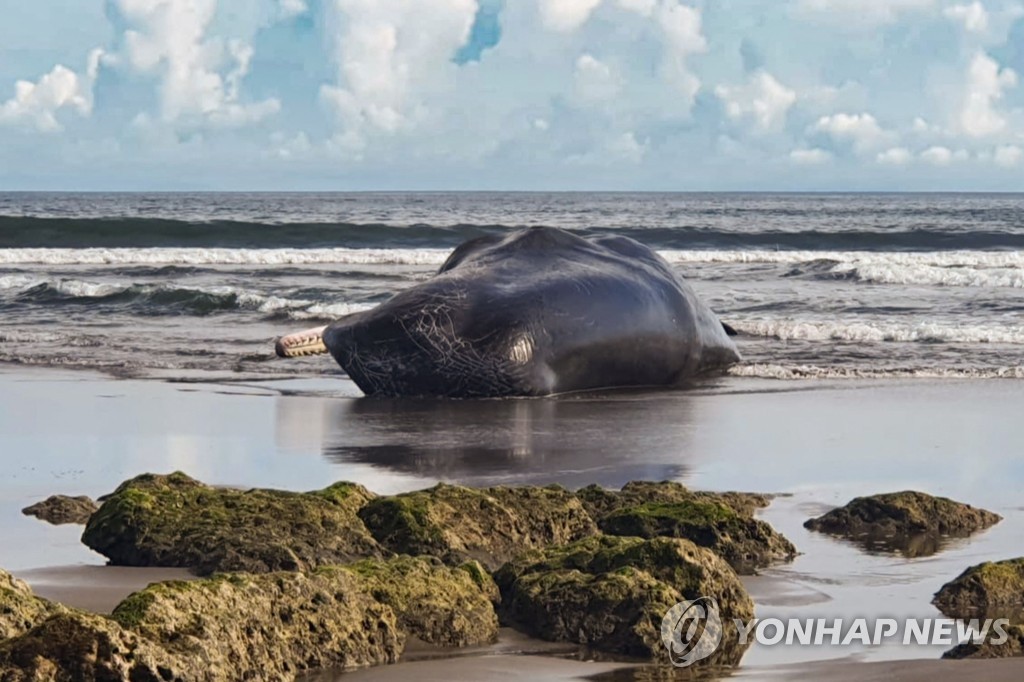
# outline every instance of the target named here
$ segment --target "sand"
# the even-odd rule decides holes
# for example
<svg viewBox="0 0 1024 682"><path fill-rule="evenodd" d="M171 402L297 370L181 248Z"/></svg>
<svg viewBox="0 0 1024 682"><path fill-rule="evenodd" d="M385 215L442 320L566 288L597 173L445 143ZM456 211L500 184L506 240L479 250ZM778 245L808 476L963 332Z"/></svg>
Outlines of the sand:
<svg viewBox="0 0 1024 682"><path fill-rule="evenodd" d="M183 572L111 568L79 542L80 526L53 527L20 514L20 509L53 493L103 495L124 479L145 471L167 472L179 469L212 484L313 489L341 479L355 480L383 494L423 487L441 480L477 485L558 482L571 486L595 482L616 486L632 479L676 479L696 488L787 493L762 514L804 553L795 561L746 580L761 617L938 616L928 601L939 587L973 562L1023 555L1024 421L1024 387L1017 381L778 382L731 378L684 392L635 392L546 400L450 402L357 399L355 387L343 379L262 380L233 376L192 376L189 381L115 380L92 373L0 367L0 557L0 566L29 581L42 595L84 608L106 612L123 595L154 580L183 576ZM950 543L934 556L918 558L872 553L802 529L803 520L854 496L909 488L944 495L999 512L1006 520L983 534ZM1024 679L1024 661L951 662L937 660L944 647L763 647L753 646L734 675L749 679L941 679L965 676L995 679ZM395 666L346 675L343 679L562 679L610 674L616 680L637 676L618 664L575 661L505 633L497 646L442 660L420 657Z"/></svg>

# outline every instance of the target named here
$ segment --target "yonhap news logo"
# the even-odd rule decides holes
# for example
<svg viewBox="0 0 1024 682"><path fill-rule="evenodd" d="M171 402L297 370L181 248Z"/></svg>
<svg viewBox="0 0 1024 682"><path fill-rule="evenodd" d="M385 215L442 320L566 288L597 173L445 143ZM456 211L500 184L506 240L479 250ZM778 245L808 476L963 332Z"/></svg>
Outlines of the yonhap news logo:
<svg viewBox="0 0 1024 682"><path fill-rule="evenodd" d="M661 637L668 651L672 664L678 667L686 667L697 661L706 658L716 651L722 640L722 623L716 601L712 598L702 596L694 600L677 603L664 616L661 627Z"/></svg>
<svg viewBox="0 0 1024 682"><path fill-rule="evenodd" d="M732 635L741 647L754 643L763 646L787 645L806 646L878 646L888 643L911 645L956 645L968 642L998 646L1008 642L1009 619L966 620L947 618L902 619L832 618L755 618L748 620L734 618L732 622L736 632ZM664 616L661 626L661 637L673 665L684 668L710 656L721 646L723 639L723 625L717 602L711 597L704 596L675 604Z"/></svg>

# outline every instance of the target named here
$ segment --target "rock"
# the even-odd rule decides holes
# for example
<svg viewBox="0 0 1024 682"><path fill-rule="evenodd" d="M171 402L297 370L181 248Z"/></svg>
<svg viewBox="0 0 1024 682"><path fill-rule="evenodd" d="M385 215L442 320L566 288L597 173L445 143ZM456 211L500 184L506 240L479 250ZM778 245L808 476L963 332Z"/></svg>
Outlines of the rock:
<svg viewBox="0 0 1024 682"><path fill-rule="evenodd" d="M607 652L667 660L668 654L660 635L662 619L675 603L710 596L717 601L724 630L722 646L705 662L727 665L737 664L745 648L739 645L733 618L752 619L754 605L734 571L717 555L686 540L662 538L645 539L596 535L565 546L529 552L502 567L494 576L502 595L501 611L505 620L542 639L583 644Z"/></svg>
<svg viewBox="0 0 1024 682"><path fill-rule="evenodd" d="M752 573L757 569L776 562L792 560L797 552L793 544L764 521L739 515L734 509L719 502L693 500L676 503L647 503L618 510L603 518L599 526L607 534L647 538L660 537L683 538L710 549L723 558L739 573Z"/></svg>
<svg viewBox="0 0 1024 682"><path fill-rule="evenodd" d="M367 560L343 567L355 575L363 587L377 600L391 607L397 615L400 628L428 643L448 647L461 647L492 643L498 636L498 620L492 601L497 598L497 588L489 574L476 562L459 567L447 567L436 558L404 556L384 561Z"/></svg>
<svg viewBox="0 0 1024 682"><path fill-rule="evenodd" d="M108 618L98 615L68 611L51 617L21 636L0 643L0 679L4 682L79 682L84 681L123 682L164 682L169 681L214 682L215 678L200 659L186 660L178 658Z"/></svg>
<svg viewBox="0 0 1024 682"><path fill-rule="evenodd" d="M990 617L1009 617L1016 623L1024 623L1020 615L1024 608L1024 557L996 562L987 562L970 567L953 580L943 585L935 595L932 603L947 616L955 618Z"/></svg>
<svg viewBox="0 0 1024 682"><path fill-rule="evenodd" d="M308 569L386 555L360 521L357 512L374 495L356 483L337 483L320 491L297 493L265 489L239 490L210 487L181 473L165 475L144 474L122 484L89 520L82 539L87 546L107 557L115 565L187 567L202 575L218 571L260 572Z"/></svg>
<svg viewBox="0 0 1024 682"><path fill-rule="evenodd" d="M157 583L130 596L116 607L111 617L122 626L134 631L184 661L203 661L210 680L287 680L306 670L330 667L349 669L397 661L406 639L399 629L394 611L371 596L353 573L337 568L322 568L311 573L223 574L204 580Z"/></svg>
<svg viewBox="0 0 1024 682"><path fill-rule="evenodd" d="M24 508L22 513L39 519L55 525L72 524L86 524L91 516L98 508L95 502L87 496L79 496L53 495L45 500Z"/></svg>
<svg viewBox="0 0 1024 682"><path fill-rule="evenodd" d="M309 573L219 574L203 580L156 583L122 600L109 618L67 609L36 599L25 585L9 579L10 592L40 608L19 620L19 626L0 646L0 681L56 680L165 681L289 680L309 670L327 668L344 670L397 661L409 633L440 646L480 645L495 641L498 625L492 601L499 598L496 585L478 563L452 568L433 558L396 557L388 560L367 560L343 567L321 567Z"/></svg>
<svg viewBox="0 0 1024 682"><path fill-rule="evenodd" d="M683 538L714 551L727 560L740 573L749 573L775 562L791 560L798 553L792 543L763 521L753 518L754 511L770 502L770 496L742 493L712 493L691 491L680 484L671 482L632 482L616 492L593 486L578 491L577 495L596 519L601 530L608 534L649 538L661 536Z"/></svg>
<svg viewBox="0 0 1024 682"><path fill-rule="evenodd" d="M992 641L999 633L990 633L982 643L969 642L958 645L943 654L943 658L950 659L970 659L1019 657L1024 656L1024 625L1012 625L1005 628L1008 639L1004 642L997 644Z"/></svg>
<svg viewBox="0 0 1024 682"><path fill-rule="evenodd" d="M61 606L35 596L27 584L0 569L0 641L19 636L50 616L66 610Z"/></svg>
<svg viewBox="0 0 1024 682"><path fill-rule="evenodd" d="M575 496L559 486L509 488L501 487L478 489L440 484L430 489L371 500L358 514L378 542L389 550L401 554L435 556L450 564L459 564L469 560L477 560L491 571L526 549L567 543L598 532L595 524Z"/></svg>
<svg viewBox="0 0 1024 682"><path fill-rule="evenodd" d="M598 520L621 508L646 503L671 503L695 500L717 502L732 508L738 514L744 516L752 516L757 510L768 506L774 497L773 495L757 493L692 491L678 482L668 481L655 482L649 481L635 481L625 484L620 491L609 490L596 485L588 486L577 491L577 496L594 519Z"/></svg>
<svg viewBox="0 0 1024 682"><path fill-rule="evenodd" d="M909 556L925 556L940 551L947 537L963 537L1001 521L1000 515L948 499L914 491L899 492L856 498L846 505L804 522L804 526L809 529L848 538L868 550L897 551Z"/></svg>

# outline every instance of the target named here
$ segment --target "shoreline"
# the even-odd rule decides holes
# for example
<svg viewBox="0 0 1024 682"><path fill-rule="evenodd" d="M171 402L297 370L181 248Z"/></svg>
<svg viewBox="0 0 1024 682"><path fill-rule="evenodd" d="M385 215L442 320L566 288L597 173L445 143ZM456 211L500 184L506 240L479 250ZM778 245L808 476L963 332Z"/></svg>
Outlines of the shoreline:
<svg viewBox="0 0 1024 682"><path fill-rule="evenodd" d="M180 469L211 484L308 490L349 478L383 494L421 488L441 479L477 485L551 482L614 484L666 474L696 489L786 492L759 516L795 542L803 553L795 562L770 568L746 582L761 615L801 615L825 608L836 617L878 606L935 613L924 597L972 563L1013 551L1024 523L1024 511L1016 495L1024 478L1024 466L1009 448L1024 432L1012 419L1014 404L1006 383L992 380L849 382L777 390L756 379L728 379L692 392L636 393L530 401L440 404L427 401L360 401L335 377L230 382L114 379L76 371L0 366L0 432L9 476L0 486L0 566L27 580L41 596L99 611L150 580L188 577L180 571L112 568L78 542L81 526L53 527L20 515L20 508L54 493L101 495L136 473ZM993 529L922 560L865 554L855 547L803 531L801 520L857 495L913 487L995 510L1006 518ZM930 661L940 652L897 647L894 651L832 651L816 662L812 651L780 652L754 646L732 676L754 679L880 679L890 674L906 680L933 679L947 666L988 679L1020 679L1024 661ZM628 664L586 663L526 653L502 641L496 650L442 659L416 660L354 673L357 680L398 679L411 673L424 679L504 679L528 669L544 680L611 675ZM561 427L579 435L570 447L552 435Z"/></svg>

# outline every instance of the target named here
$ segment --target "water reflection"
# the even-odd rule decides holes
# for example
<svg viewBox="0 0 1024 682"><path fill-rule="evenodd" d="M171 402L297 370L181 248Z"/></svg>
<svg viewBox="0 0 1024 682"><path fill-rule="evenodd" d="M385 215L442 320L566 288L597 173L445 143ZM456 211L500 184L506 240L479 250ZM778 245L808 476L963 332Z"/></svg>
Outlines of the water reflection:
<svg viewBox="0 0 1024 682"><path fill-rule="evenodd" d="M560 483L572 487L593 483L616 487L635 479L677 479L687 474L694 426L689 399L685 394L660 392L599 395L554 399L475 401L375 400L330 401L323 411L323 454L338 464L364 464L392 472L476 485L504 483L531 484Z"/></svg>
<svg viewBox="0 0 1024 682"><path fill-rule="evenodd" d="M866 533L853 536L831 535L838 541L850 544L869 554L882 556L895 555L910 559L928 557L948 549L953 549L965 544L967 539L975 533L940 534L936 533L899 534L880 532L878 533Z"/></svg>

